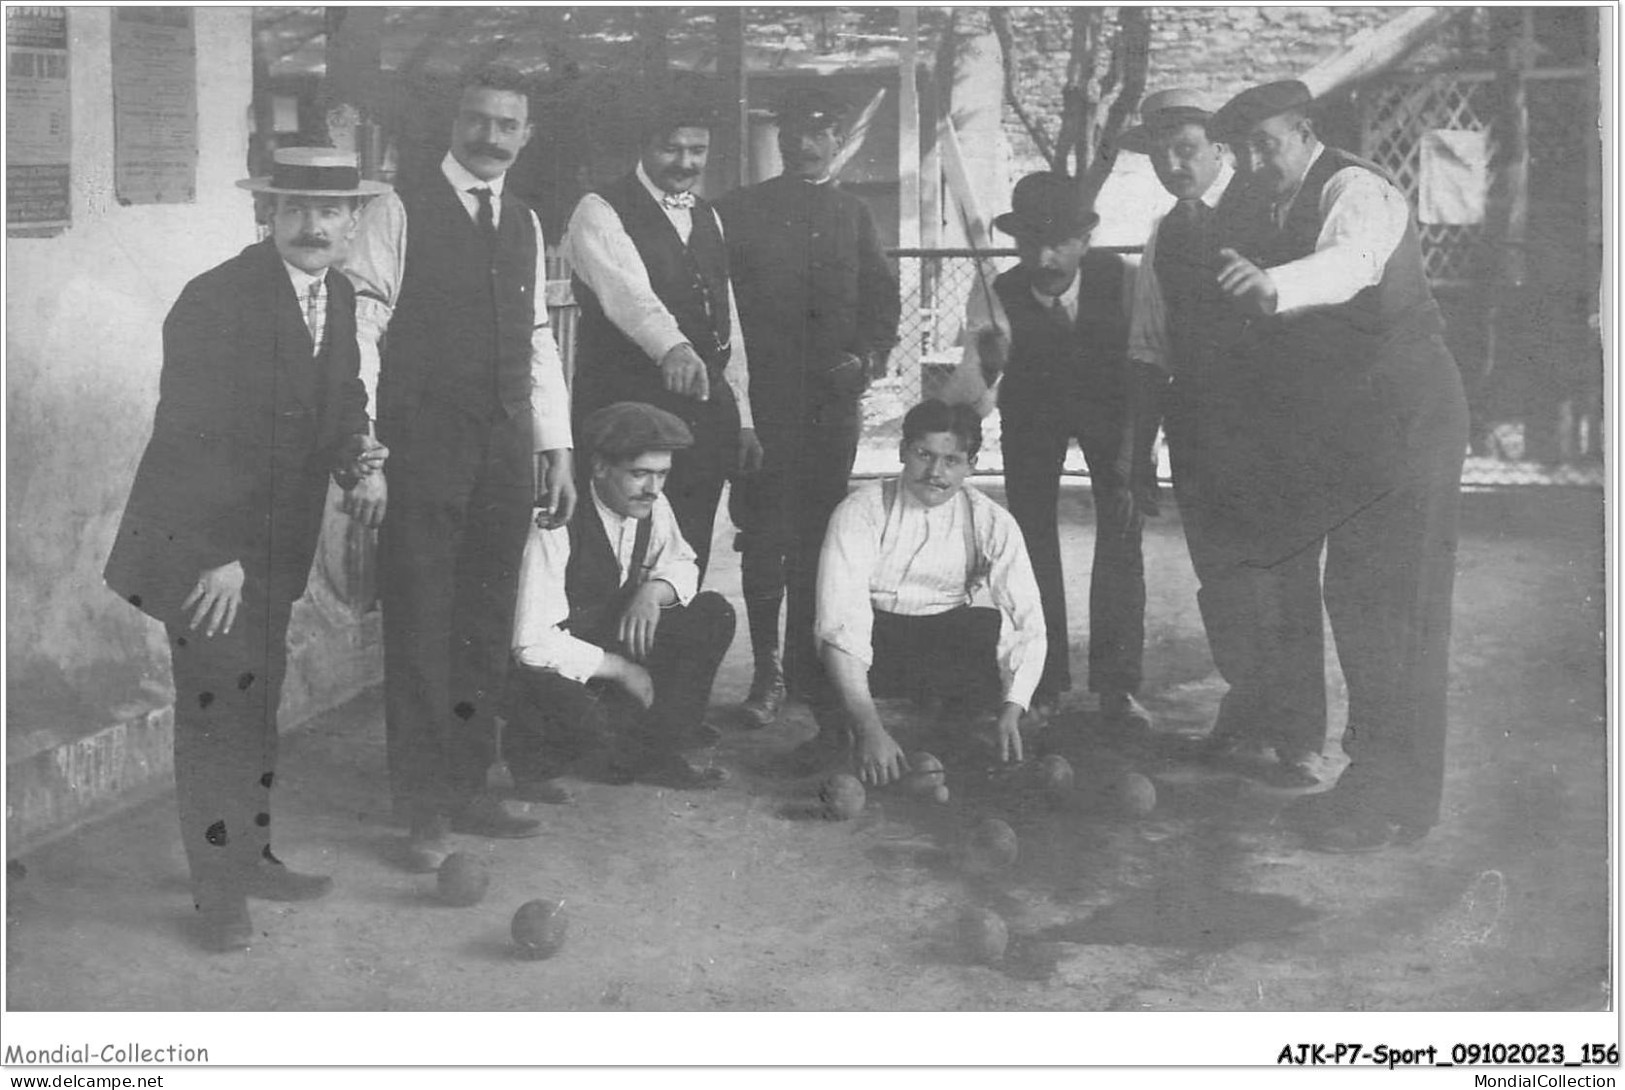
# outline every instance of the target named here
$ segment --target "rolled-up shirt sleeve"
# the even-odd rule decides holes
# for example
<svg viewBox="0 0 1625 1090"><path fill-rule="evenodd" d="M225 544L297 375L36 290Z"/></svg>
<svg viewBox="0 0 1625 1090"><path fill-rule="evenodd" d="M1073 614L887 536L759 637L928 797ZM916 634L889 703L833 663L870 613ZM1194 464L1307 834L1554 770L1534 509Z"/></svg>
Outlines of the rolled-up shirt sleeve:
<svg viewBox="0 0 1625 1090"><path fill-rule="evenodd" d="M657 501L651 515L652 522L648 549L645 555L646 579L665 581L674 589L677 605L687 605L698 591L699 576L696 553L683 536L669 502L663 494Z"/></svg>
<svg viewBox="0 0 1625 1090"><path fill-rule="evenodd" d="M1161 223L1160 217L1152 228L1135 275L1130 313L1129 359L1155 367L1166 374L1170 372L1166 305L1155 266L1156 242Z"/></svg>
<svg viewBox="0 0 1625 1090"><path fill-rule="evenodd" d="M531 217L537 243L537 263L533 293L535 312L531 343L531 402L535 450L542 451L573 447L568 389L565 381L563 363L551 325L546 300L545 238L538 218L533 211Z"/></svg>
<svg viewBox="0 0 1625 1090"><path fill-rule="evenodd" d="M518 588L513 643L514 659L523 666L553 672L581 684L592 678L602 665L604 650L569 633L561 627L570 614L565 581L570 549L568 527L546 530L532 526L522 559Z"/></svg>
<svg viewBox="0 0 1625 1090"><path fill-rule="evenodd" d="M749 395L749 376L747 352L744 335L738 317L739 312L735 298L731 275L728 284L728 301L731 324L730 354L724 372L724 377L736 399L742 428L754 428Z"/></svg>
<svg viewBox="0 0 1625 1090"><path fill-rule="evenodd" d="M568 224L565 247L570 267L595 294L611 322L642 349L654 366L673 348L687 342L676 321L653 290L642 258L614 209L600 195L588 193L577 205Z"/></svg>
<svg viewBox="0 0 1625 1090"><path fill-rule="evenodd" d="M821 553L817 581L817 608L816 639L821 646L826 644L855 658L867 668L872 664L873 607L870 595L871 577L878 560L884 514L875 489L864 489L846 497L831 517Z"/></svg>
<svg viewBox="0 0 1625 1090"><path fill-rule="evenodd" d="M989 501L977 514L989 524L984 544L990 563L988 586L990 594L1002 617L997 654L1005 701L1027 709L1042 675L1047 651L1047 633L1038 589L1020 529L1010 514Z"/></svg>
<svg viewBox="0 0 1625 1090"><path fill-rule="evenodd" d="M1316 306L1336 305L1352 299L1358 292L1380 282L1383 270L1401 241L1409 221L1410 210L1405 196L1377 174L1361 167L1347 167L1333 174L1321 191L1322 226L1313 254L1266 270L1277 290L1276 314L1287 314Z"/></svg>
<svg viewBox="0 0 1625 1090"><path fill-rule="evenodd" d="M407 218L404 206L396 193L390 192L365 202L359 217L356 235L351 241L342 268L356 290L356 333L360 359L360 377L367 391L369 404L375 407L380 366L379 343L390 322L403 279L407 237Z"/></svg>

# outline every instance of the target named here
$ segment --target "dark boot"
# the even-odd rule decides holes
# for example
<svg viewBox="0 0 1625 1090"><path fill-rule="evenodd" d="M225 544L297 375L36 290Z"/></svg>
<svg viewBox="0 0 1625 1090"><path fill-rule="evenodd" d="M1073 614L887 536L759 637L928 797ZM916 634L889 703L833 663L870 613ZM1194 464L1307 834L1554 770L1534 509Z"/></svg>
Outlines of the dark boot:
<svg viewBox="0 0 1625 1090"><path fill-rule="evenodd" d="M750 691L740 710L745 726L756 729L768 726L776 720L786 697L786 687L779 656L775 654L768 658L757 662Z"/></svg>

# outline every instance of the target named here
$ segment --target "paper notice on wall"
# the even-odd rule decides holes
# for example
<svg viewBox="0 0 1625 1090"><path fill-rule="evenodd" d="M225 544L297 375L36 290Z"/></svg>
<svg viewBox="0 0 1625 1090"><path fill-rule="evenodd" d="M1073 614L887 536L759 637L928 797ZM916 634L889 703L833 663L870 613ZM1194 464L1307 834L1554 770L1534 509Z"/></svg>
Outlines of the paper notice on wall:
<svg viewBox="0 0 1625 1090"><path fill-rule="evenodd" d="M61 233L70 223L70 170L71 148L68 67L67 8L59 6L11 6L6 8L7 67L6 100L7 234L14 237L47 236Z"/></svg>
<svg viewBox="0 0 1625 1090"><path fill-rule="evenodd" d="M114 180L116 197L121 204L188 203L195 199L198 150L195 36L192 10L180 7L114 7L111 52L114 117Z"/></svg>
<svg viewBox="0 0 1625 1090"><path fill-rule="evenodd" d="M1418 199L1418 216L1421 223L1447 225L1475 225L1484 223L1488 180L1488 146L1485 131L1430 130L1423 133L1420 148L1420 183Z"/></svg>

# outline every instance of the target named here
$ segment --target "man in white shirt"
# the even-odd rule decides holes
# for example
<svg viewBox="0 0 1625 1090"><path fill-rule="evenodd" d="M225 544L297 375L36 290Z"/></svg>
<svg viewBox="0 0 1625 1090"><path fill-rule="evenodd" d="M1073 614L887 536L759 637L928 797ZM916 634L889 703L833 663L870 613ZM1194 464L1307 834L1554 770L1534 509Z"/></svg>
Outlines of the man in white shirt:
<svg viewBox="0 0 1625 1090"><path fill-rule="evenodd" d="M682 418L694 434L694 446L675 455L667 494L685 536L695 550L702 580L708 563L715 516L724 483L737 471L758 468L762 454L752 425L745 343L740 333L721 225L711 205L693 191L703 176L709 149L711 113L704 105L677 96L659 105L645 123L639 161L631 173L580 200L568 225L564 256L574 273L575 296L581 308L572 392L576 420L617 401L644 401Z"/></svg>
<svg viewBox="0 0 1625 1090"><path fill-rule="evenodd" d="M483 787L494 756L494 718L503 698L519 564L537 494L552 519L566 520L575 502L568 395L545 304L545 243L536 214L505 185L507 171L531 136L526 80L515 70L492 67L470 73L463 81L448 153L435 176L402 197L389 196L366 209L346 270L358 290L357 332L364 376L376 376L379 436L391 449L387 503L379 544L385 642L385 701L390 776L397 807L412 824L404 863L411 869L434 869L449 849L448 832L497 837L533 836L539 823L509 813Z"/></svg>
<svg viewBox="0 0 1625 1090"><path fill-rule="evenodd" d="M504 753L520 796L556 801L557 754L582 741L610 746L609 763L615 781L639 780L683 789L714 788L726 779L723 769L695 767L678 752L703 719L715 675L735 631L734 608L716 592L698 592L698 566L663 492L675 452L692 445L692 434L680 419L645 403L623 402L600 409L581 422L580 440L592 459L590 485L571 523L559 527L541 518L526 543L512 651L518 667L514 705L504 737Z"/></svg>
<svg viewBox="0 0 1625 1090"><path fill-rule="evenodd" d="M1034 703L1050 711L1071 687L1070 644L1058 518L1061 474L1068 448L1076 440L1088 464L1096 521L1090 589L1088 683L1108 724L1138 733L1150 729L1152 718L1136 697L1142 680L1145 592L1142 546L1143 497L1155 480L1147 465L1157 423L1151 418L1136 432L1128 423L1126 342L1132 280L1120 255L1090 247L1091 234L1100 217L1083 203L1075 180L1044 171L1021 178L1012 195L1012 210L995 218L995 226L1016 239L1021 262L972 294L967 309L964 356L945 397L952 401L974 401L984 414L996 403L1001 413L1004 474L1010 511L1020 523L1043 600L1050 649Z"/></svg>
<svg viewBox="0 0 1625 1090"><path fill-rule="evenodd" d="M1306 552L1268 569L1236 563L1237 549L1227 538L1236 528L1216 512L1216 485L1249 451L1250 414L1257 410L1229 350L1244 322L1217 282L1219 238L1241 201L1227 147L1211 138L1205 126L1211 114L1198 92L1176 88L1148 95L1141 108L1142 124L1123 133L1118 146L1147 155L1176 206L1155 224L1138 268L1129 340L1131 399L1161 404L1181 522L1199 583L1198 602L1214 663L1229 685L1203 754L1279 786L1304 787L1317 783L1313 758L1324 746L1327 723L1318 556ZM1273 749L1274 762L1259 760ZM1131 410L1131 422L1145 414Z"/></svg>
<svg viewBox="0 0 1625 1090"><path fill-rule="evenodd" d="M905 756L880 719L874 696L931 696L965 718L993 712L999 758L1014 762L1024 758L1019 723L1044 670L1046 639L1044 612L1019 526L1009 513L966 482L981 444L981 423L972 408L927 400L904 415L900 477L864 486L845 499L831 518L819 566L816 638L839 706L814 706L821 733L803 753L808 762L848 759L864 782L880 785L897 779L909 770ZM996 608L971 606L973 596L984 584Z"/></svg>
<svg viewBox="0 0 1625 1090"><path fill-rule="evenodd" d="M1245 90L1213 116L1208 129L1248 158L1259 199L1220 253L1219 285L1248 324L1251 350L1263 374L1254 430L1270 487L1236 481L1237 508L1256 528L1247 563L1270 569L1325 548L1324 597L1350 698L1343 745L1352 762L1331 791L1304 799L1289 812L1316 848L1332 851L1370 850L1423 837L1439 819L1444 767L1449 641L1461 471L1467 439L1467 410L1458 369L1443 341L1443 320L1431 293L1407 199L1380 167L1319 142L1309 118L1312 97L1302 82L1286 81Z"/></svg>

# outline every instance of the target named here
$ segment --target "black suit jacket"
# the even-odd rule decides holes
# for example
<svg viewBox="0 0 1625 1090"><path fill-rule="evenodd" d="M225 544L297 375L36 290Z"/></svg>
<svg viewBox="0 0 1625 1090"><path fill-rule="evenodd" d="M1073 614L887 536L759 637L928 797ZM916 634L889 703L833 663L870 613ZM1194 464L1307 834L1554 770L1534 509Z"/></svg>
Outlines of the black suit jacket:
<svg viewBox="0 0 1625 1090"><path fill-rule="evenodd" d="M152 436L142 457L104 575L112 589L159 620L171 620L201 572L236 560L243 564L250 589L288 602L302 595L321 526L327 479L346 437L367 431L366 394L358 376L353 287L341 273L329 272L325 351L316 358L300 304L275 245L266 239L189 282L169 313L163 329L164 359Z"/></svg>

